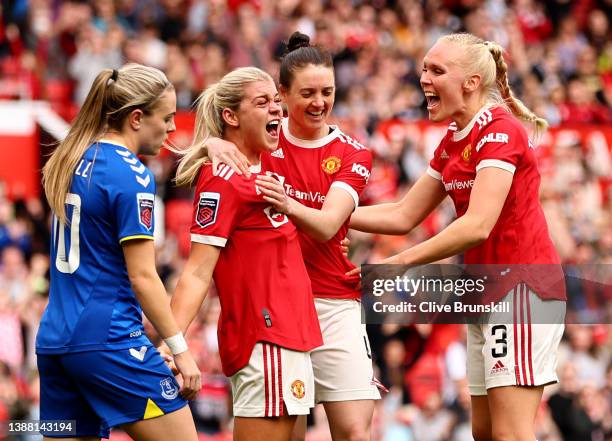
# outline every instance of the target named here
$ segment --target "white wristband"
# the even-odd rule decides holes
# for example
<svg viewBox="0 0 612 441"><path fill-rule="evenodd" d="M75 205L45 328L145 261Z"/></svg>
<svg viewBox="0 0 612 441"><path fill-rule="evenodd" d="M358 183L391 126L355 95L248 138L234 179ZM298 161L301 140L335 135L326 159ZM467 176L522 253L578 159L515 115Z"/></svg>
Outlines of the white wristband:
<svg viewBox="0 0 612 441"><path fill-rule="evenodd" d="M177 355L184 352L188 351L188 346L182 332L180 332L175 335L171 337L164 339L165 342L173 355Z"/></svg>

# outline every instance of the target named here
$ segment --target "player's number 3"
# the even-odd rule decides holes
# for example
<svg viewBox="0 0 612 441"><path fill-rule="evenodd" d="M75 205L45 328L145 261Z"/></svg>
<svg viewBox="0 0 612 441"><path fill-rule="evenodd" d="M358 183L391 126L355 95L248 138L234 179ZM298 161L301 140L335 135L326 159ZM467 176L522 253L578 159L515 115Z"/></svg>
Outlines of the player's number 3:
<svg viewBox="0 0 612 441"><path fill-rule="evenodd" d="M57 269L63 273L74 273L78 268L80 264L79 235L81 203L80 195L69 193L66 196L66 205L72 206L72 212L68 226L61 224L56 216L53 217L53 229L55 238L54 243L57 247L55 263ZM66 249L65 232L67 228L70 232L70 247L68 253Z"/></svg>

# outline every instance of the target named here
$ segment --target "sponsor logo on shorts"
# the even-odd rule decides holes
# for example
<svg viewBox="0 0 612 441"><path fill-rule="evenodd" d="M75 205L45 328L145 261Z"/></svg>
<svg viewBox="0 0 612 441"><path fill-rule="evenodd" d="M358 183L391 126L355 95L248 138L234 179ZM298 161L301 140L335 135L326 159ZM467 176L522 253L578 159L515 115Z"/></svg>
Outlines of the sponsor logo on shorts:
<svg viewBox="0 0 612 441"><path fill-rule="evenodd" d="M509 372L508 367L507 369L501 361L502 360L498 360L495 364L491 370L490 374L493 375L508 374Z"/></svg>
<svg viewBox="0 0 612 441"><path fill-rule="evenodd" d="M340 158L339 158L335 156L330 156L322 161L321 166L324 172L328 173L329 174L333 174L339 171L340 170L341 162Z"/></svg>
<svg viewBox="0 0 612 441"><path fill-rule="evenodd" d="M299 380L295 380L291 385L291 391L294 397L298 399L302 399L305 395L305 386L303 381Z"/></svg>
<svg viewBox="0 0 612 441"><path fill-rule="evenodd" d="M162 391L161 393L162 397L168 400L173 400L178 396L179 390L173 378L167 377L161 381L160 380L160 384Z"/></svg>

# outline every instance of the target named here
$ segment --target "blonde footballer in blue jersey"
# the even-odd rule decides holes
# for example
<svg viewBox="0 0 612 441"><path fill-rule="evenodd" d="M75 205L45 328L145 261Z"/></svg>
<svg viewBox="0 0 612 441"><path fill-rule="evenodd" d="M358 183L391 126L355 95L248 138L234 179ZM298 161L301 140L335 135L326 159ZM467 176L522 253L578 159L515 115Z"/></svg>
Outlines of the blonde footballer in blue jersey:
<svg viewBox="0 0 612 441"><path fill-rule="evenodd" d="M155 155L175 127L176 97L174 89L160 70L136 64L128 64L118 70L104 70L96 78L85 102L67 136L54 152L43 170L45 192L53 213L51 249L51 283L49 303L41 321L36 346L41 385L41 420L74 420L76 432L70 433L42 432L45 438L66 438L84 440L107 438L111 427L120 426L136 441L197 440L196 429L186 400L194 397L201 385L200 372L172 315L168 297L156 271L153 245L155 184L153 175L136 155ZM144 333L142 311L171 349L183 382L181 387Z"/></svg>

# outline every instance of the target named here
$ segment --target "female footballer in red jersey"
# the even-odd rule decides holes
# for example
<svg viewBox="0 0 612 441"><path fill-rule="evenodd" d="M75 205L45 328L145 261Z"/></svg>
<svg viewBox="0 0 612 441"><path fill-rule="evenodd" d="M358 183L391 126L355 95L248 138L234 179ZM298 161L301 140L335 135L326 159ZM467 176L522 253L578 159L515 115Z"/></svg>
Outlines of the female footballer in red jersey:
<svg viewBox="0 0 612 441"><path fill-rule="evenodd" d="M328 53L317 47L310 46L308 36L296 32L290 38L287 53L282 60L280 68L280 92L288 110L288 117L283 119L278 151L262 156L262 161L272 171L271 176L259 175L257 183L266 199L285 212L301 231L300 240L303 256L311 281L324 344L311 352L316 387L315 399L324 405L334 441L353 440L369 440L374 401L380 397L373 371L370 349L365 327L361 322L359 277L344 274L354 267L342 253L340 242L347 234L349 216L358 205L359 197L368 181L371 165L371 153L363 146L326 121L334 105L335 85L332 58ZM209 156L215 161L221 160L229 165L240 161L233 146L212 139L207 144ZM304 418L298 425L293 439L304 439L306 427ZM283 190L291 197L284 200Z"/></svg>
<svg viewBox="0 0 612 441"><path fill-rule="evenodd" d="M465 264L559 264L559 258L548 233L546 221L538 199L540 177L533 148L519 119L533 124L538 131L546 128L546 122L535 115L513 96L508 84L507 67L498 44L482 40L470 34L455 34L441 37L425 56L420 82L426 97L431 121L453 120L446 134L436 150L427 171L399 202L359 208L352 217L351 227L359 230L387 234L405 234L420 223L448 195L453 200L458 218L437 235L379 263L424 264L465 252ZM504 298L520 308L521 323L468 325L468 379L473 411L472 429L475 440L535 440L533 424L545 384L556 382L556 353L563 330L563 324L533 324L530 320L530 306L558 307L565 298L564 290L552 291L532 277L515 286Z"/></svg>
<svg viewBox="0 0 612 441"><path fill-rule="evenodd" d="M277 150L281 116L280 98L273 80L263 71L253 67L234 70L204 91L198 102L194 144L185 151L177 172L177 184L193 183L197 179L191 239L191 252L172 298L172 310L181 329L186 331L201 305L214 278L221 304L218 334L220 354L224 373L230 378L233 392L234 426L234 441L284 441L290 438L297 416L307 414L314 405L314 381L309 351L322 344L310 283L303 260L296 228L285 215L277 212L264 199L254 180L268 168L260 159L261 154ZM211 165L200 153L209 136L223 138L235 144L251 163L252 177L237 175L225 165L215 177Z"/></svg>

